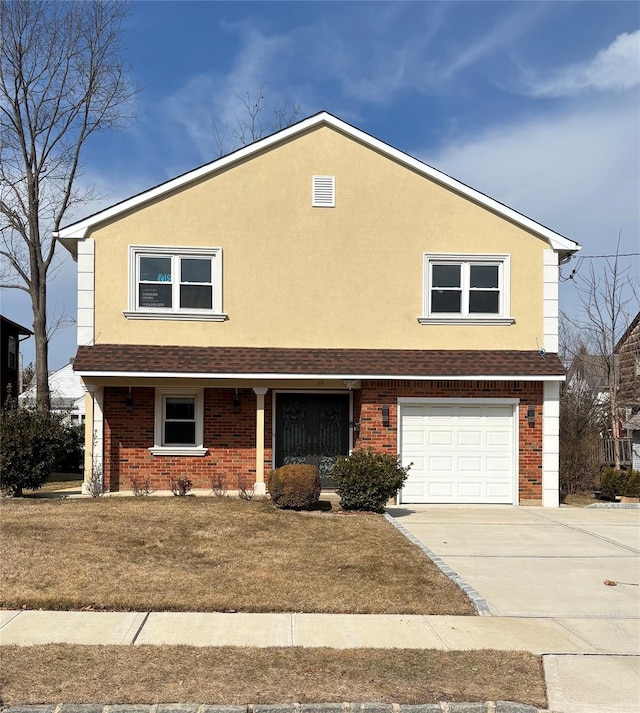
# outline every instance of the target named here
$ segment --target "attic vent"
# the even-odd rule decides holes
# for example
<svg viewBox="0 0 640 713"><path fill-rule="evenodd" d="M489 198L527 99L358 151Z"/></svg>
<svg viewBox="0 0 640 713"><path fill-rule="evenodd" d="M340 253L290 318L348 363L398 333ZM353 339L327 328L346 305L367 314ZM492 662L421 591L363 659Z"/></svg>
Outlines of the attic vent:
<svg viewBox="0 0 640 713"><path fill-rule="evenodd" d="M314 175L312 178L312 207L335 207L335 176L324 176Z"/></svg>

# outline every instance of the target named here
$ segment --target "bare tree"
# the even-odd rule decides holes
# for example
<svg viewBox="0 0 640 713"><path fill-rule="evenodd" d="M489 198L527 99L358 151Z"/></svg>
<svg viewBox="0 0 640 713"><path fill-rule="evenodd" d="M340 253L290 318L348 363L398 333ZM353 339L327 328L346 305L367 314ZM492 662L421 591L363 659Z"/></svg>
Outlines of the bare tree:
<svg viewBox="0 0 640 713"><path fill-rule="evenodd" d="M614 467L620 469L621 457L619 434L629 396L623 397L620 392L620 366L616 348L619 340L639 310L639 291L638 276L632 265L624 264L619 255L619 237L615 254L601 257L602 262L590 261L587 266L584 260L580 260L570 277L576 286L580 307L578 314L571 319L564 315L574 325L587 352L598 360L606 406L608 427L613 441Z"/></svg>
<svg viewBox="0 0 640 713"><path fill-rule="evenodd" d="M81 191L76 184L81 171L81 156L88 138L98 132L127 123L134 115L131 101L138 90L129 84L122 60L122 23L128 12L126 5L116 0L76 2L49 2L37 0L0 0L0 254L3 260L0 287L19 289L28 293L31 300L35 341L37 399L38 407L49 408L48 364L47 279L52 268L56 246L55 233L70 210L90 197L90 191Z"/></svg>
<svg viewBox="0 0 640 713"><path fill-rule="evenodd" d="M559 469L561 493L565 495L586 492L596 488L600 469L602 435L607 429L607 407L602 395L606 390L602 363L598 356L590 354L580 335L570 323L564 320L560 324L560 356L567 369L567 379L561 384L560 399L560 448Z"/></svg>
<svg viewBox="0 0 640 713"><path fill-rule="evenodd" d="M265 106L264 89L263 84L254 96L248 90L243 94L235 94L241 105L240 113L236 113L235 122L231 129L229 139L229 122L220 127L214 118L212 123L214 137L219 157L238 148L248 145L270 134L292 125L300 118L302 110L300 105L277 101L269 107Z"/></svg>

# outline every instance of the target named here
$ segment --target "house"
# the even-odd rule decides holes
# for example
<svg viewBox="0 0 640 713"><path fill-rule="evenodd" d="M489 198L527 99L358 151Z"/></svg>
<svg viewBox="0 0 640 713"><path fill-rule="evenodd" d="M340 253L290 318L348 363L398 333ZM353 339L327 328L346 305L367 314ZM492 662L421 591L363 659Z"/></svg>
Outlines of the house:
<svg viewBox="0 0 640 713"><path fill-rule="evenodd" d="M0 315L0 330L1 334L0 343L1 354L0 361L0 408L9 397L16 398L20 391L20 347L21 337L27 338L34 333L30 330L5 317Z"/></svg>
<svg viewBox="0 0 640 713"><path fill-rule="evenodd" d="M86 391L79 375L74 372L72 364L69 363L56 371L49 374L49 383L52 412L65 414L71 424L79 425L85 422L85 400ZM27 404L36 402L36 388L35 384L19 395L19 402Z"/></svg>
<svg viewBox="0 0 640 713"><path fill-rule="evenodd" d="M617 343L614 351L618 358L619 401L624 415L622 423L622 431L624 436L629 439L631 452L629 458L631 467L636 470L640 470L640 311L631 322Z"/></svg>
<svg viewBox="0 0 640 713"><path fill-rule="evenodd" d="M87 473L97 463L110 490L129 489L133 477L148 476L154 489L168 488L170 477L188 473L195 487L208 487L220 477L229 489L247 487L265 493L265 471L285 463L318 462L325 487L336 457L358 447L396 454L413 467L398 500L402 503L536 503L558 506L559 387L565 373L558 357L558 266L579 249L579 245L324 111L235 152L132 197L61 230L57 237L78 261L78 349L73 366L88 390L86 413Z"/></svg>

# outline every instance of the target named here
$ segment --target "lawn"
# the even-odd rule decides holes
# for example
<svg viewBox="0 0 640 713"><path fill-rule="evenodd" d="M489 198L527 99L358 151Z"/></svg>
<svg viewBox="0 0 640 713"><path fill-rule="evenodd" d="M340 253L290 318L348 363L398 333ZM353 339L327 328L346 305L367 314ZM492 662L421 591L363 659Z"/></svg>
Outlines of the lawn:
<svg viewBox="0 0 640 713"><path fill-rule="evenodd" d="M215 611L446 614L475 614L475 610L460 590L379 514L334 512L303 513L277 510L270 502L247 502L239 499L194 497L174 498L133 497L89 499L20 499L0 501L3 553L0 563L0 606L7 608L84 609L131 611Z"/></svg>
<svg viewBox="0 0 640 713"><path fill-rule="evenodd" d="M449 652L422 650L334 649L273 648L269 649L124 646L91 646L49 645L30 647L7 646L2 648L3 700L5 705L45 703L76 703L99 702L104 704L177 702L242 704L261 703L366 701L393 703L434 703L438 701L466 701L509 700L541 707L547 706L541 657L521 652L487 651L463 651Z"/></svg>

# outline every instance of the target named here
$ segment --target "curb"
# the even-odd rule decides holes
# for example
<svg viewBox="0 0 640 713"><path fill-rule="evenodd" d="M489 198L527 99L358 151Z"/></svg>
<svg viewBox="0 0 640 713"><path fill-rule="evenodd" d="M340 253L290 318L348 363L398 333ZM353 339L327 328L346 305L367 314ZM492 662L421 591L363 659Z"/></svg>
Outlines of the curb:
<svg viewBox="0 0 640 713"><path fill-rule="evenodd" d="M3 707L1 713L551 713L546 709L540 709L535 706L508 701L464 702L444 702L424 704L393 704L360 702L346 703L300 703L278 704L217 705L176 703L168 704L122 704L114 705L92 704L59 704L19 705Z"/></svg>
<svg viewBox="0 0 640 713"><path fill-rule="evenodd" d="M421 549L426 556L435 564L438 569L456 584L468 597L472 602L478 615L483 616L492 616L489 606L486 600L470 585L433 552L414 536L400 523L392 516L384 512L384 517L402 534L410 541Z"/></svg>

